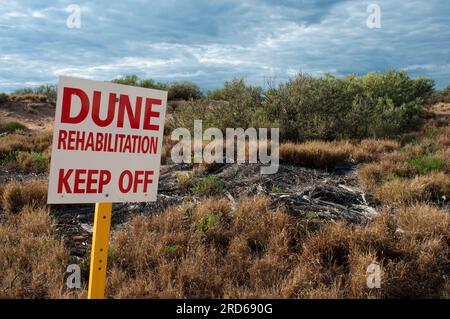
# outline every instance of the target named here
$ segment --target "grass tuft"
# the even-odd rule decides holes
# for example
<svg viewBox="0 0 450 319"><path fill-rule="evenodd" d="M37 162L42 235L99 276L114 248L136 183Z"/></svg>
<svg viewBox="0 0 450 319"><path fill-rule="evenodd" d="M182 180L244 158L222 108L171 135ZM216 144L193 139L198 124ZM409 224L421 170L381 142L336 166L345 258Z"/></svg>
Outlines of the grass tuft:
<svg viewBox="0 0 450 319"><path fill-rule="evenodd" d="M11 122L0 123L0 133L6 133L4 132L11 133L19 131L26 131L27 129L26 125L25 125L22 123L15 121L9 121Z"/></svg>
<svg viewBox="0 0 450 319"><path fill-rule="evenodd" d="M438 158L432 155L422 155L414 158L409 161L409 162L414 168L417 172L418 174L423 175L434 171L441 170L445 165L446 164L444 160Z"/></svg>
<svg viewBox="0 0 450 319"><path fill-rule="evenodd" d="M206 177L201 179L194 183L194 184L191 188L192 193L196 195L207 196L215 195L220 193L222 192L224 188L224 184L220 179L219 177L212 175L210 175Z"/></svg>
<svg viewBox="0 0 450 319"><path fill-rule="evenodd" d="M41 180L32 180L24 182L12 181L7 183L4 187L2 194L2 208L8 212L14 213L18 213L22 208L26 206L35 207L45 207L47 200L47 183Z"/></svg>

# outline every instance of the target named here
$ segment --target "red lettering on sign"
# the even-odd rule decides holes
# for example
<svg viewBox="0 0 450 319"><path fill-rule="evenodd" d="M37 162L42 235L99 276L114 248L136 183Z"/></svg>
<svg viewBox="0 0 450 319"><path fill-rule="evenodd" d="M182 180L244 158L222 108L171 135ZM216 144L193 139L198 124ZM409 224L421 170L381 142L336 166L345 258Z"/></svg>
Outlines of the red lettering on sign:
<svg viewBox="0 0 450 319"><path fill-rule="evenodd" d="M101 92L97 91L94 91L93 102L92 118L95 124L101 127L105 127L111 124L114 118L115 110L116 98L116 94L113 93L109 95L108 111L106 119L102 120L99 115L100 111L101 97Z"/></svg>
<svg viewBox="0 0 450 319"><path fill-rule="evenodd" d="M129 119L130 127L134 129L139 129L140 125L141 110L142 104L142 97L136 97L135 109L134 113L128 96L121 94L119 104L118 117L117 126L123 128L124 126L124 118L125 110L126 108L128 119Z"/></svg>
<svg viewBox="0 0 450 319"><path fill-rule="evenodd" d="M154 181L150 178L152 177L154 172L152 171L145 171L144 184L143 191L145 194L148 190L148 185L149 185Z"/></svg>
<svg viewBox="0 0 450 319"><path fill-rule="evenodd" d="M128 170L126 170L122 172L119 177L119 190L123 193L128 193L130 190L132 186L132 175L130 171ZM128 184L125 188L124 185L124 179L127 175L128 179Z"/></svg>
<svg viewBox="0 0 450 319"><path fill-rule="evenodd" d="M151 119L157 117L155 118L160 118L160 113L152 110L152 105L161 105L162 101L159 99L146 98L146 102L144 118L143 129L148 130L152 130L156 131L159 129L159 125L151 124Z"/></svg>
<svg viewBox="0 0 450 319"><path fill-rule="evenodd" d="M59 171L58 184L58 193L63 193L63 188L67 189L66 190L65 193L71 193L71 190L69 185L68 180L73 171L73 169L69 169L65 175L64 173L64 169L60 169Z"/></svg>
<svg viewBox="0 0 450 319"><path fill-rule="evenodd" d="M66 149L66 145L67 131L63 130L62 130L59 131L58 144L58 149Z"/></svg>
<svg viewBox="0 0 450 319"><path fill-rule="evenodd" d="M111 172L107 170L101 170L100 173L100 177L99 190L98 188L100 194L101 193L103 192L103 187L108 184L111 180Z"/></svg>
<svg viewBox="0 0 450 319"><path fill-rule="evenodd" d="M98 180L93 176L96 175L97 175L99 171L97 170L88 170L87 179L86 193L91 194L93 193L97 193L97 189L96 189L92 187L96 184Z"/></svg>
<svg viewBox="0 0 450 319"><path fill-rule="evenodd" d="M81 193L85 193L85 190L79 187L82 186L79 184L83 184L85 183L85 179L81 176L86 174L86 170L84 169L78 169L76 170L75 170L74 189L73 193L77 194Z"/></svg>
<svg viewBox="0 0 450 319"><path fill-rule="evenodd" d="M61 116L61 122L64 123L74 124L82 122L87 116L89 112L89 100L87 94L83 90L75 88L65 87L63 91L63 98ZM80 113L74 117L71 117L70 112L71 114L72 98L73 94L74 95L78 96L81 102L81 106Z"/></svg>
<svg viewBox="0 0 450 319"><path fill-rule="evenodd" d="M148 191L148 187L153 181L151 178L154 172L152 170L148 171L138 170L133 173L129 170L125 170L120 174L119 181L119 190L123 193L128 193L132 190L133 193L137 193L142 184L142 192L146 193Z"/></svg>
<svg viewBox="0 0 450 319"><path fill-rule="evenodd" d="M108 184L111 180L111 172L107 170L103 170L77 169L68 169L66 172L63 168L59 170L58 185L58 193L77 194L82 194L86 193L90 194L95 193L102 193L104 186ZM73 181L69 181L72 175L74 173ZM69 186L73 183L73 189ZM99 176L97 179L97 174Z"/></svg>

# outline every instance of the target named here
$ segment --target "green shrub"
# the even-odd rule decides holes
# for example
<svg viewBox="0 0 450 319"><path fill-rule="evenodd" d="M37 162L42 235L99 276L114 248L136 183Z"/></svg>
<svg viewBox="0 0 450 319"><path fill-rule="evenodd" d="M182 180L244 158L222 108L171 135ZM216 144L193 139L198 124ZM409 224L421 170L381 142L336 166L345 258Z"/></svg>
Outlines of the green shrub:
<svg viewBox="0 0 450 319"><path fill-rule="evenodd" d="M0 93L0 104L4 103L9 101L9 97L8 95L4 93Z"/></svg>
<svg viewBox="0 0 450 319"><path fill-rule="evenodd" d="M23 131L27 130L27 127L23 124L19 122L15 121L10 121L12 122L0 123L0 133L2 133L6 132L10 133L18 131Z"/></svg>
<svg viewBox="0 0 450 319"><path fill-rule="evenodd" d="M144 79L140 81L139 86L143 87L144 88L148 88L161 90L168 91L169 88L168 84L160 82L157 82L152 79Z"/></svg>
<svg viewBox="0 0 450 319"><path fill-rule="evenodd" d="M425 102L430 96L433 90L433 82L425 78L412 79L404 72L388 71L384 73L370 73L363 77L351 76L340 78L330 75L315 77L305 74L299 74L296 78L264 91L259 87L249 86L240 78L225 83L223 88L209 91L206 98L189 102L175 109L170 126L192 128L195 119L202 119L204 128L216 127L224 131L228 127L236 128L261 127L280 127L280 139L298 141L320 139L330 140L343 138L390 137L412 130L421 125Z"/></svg>
<svg viewBox="0 0 450 319"><path fill-rule="evenodd" d="M410 160L409 162L420 175L424 175L433 171L440 170L445 166L446 162L443 160L435 157L431 155L421 155Z"/></svg>
<svg viewBox="0 0 450 319"><path fill-rule="evenodd" d="M350 76L341 79L331 75L315 78L301 73L295 78L277 87L269 88L266 94L265 107L269 120L280 123L280 138L294 140L325 139L376 137L391 137L418 127L422 121L421 114L425 107L425 102L430 96L433 90L433 81L423 78L412 79L404 72L388 71L384 73L370 73L363 77Z"/></svg>
<svg viewBox="0 0 450 319"><path fill-rule="evenodd" d="M167 255L176 255L180 250L182 248L178 245L168 245L164 247L164 253Z"/></svg>
<svg viewBox="0 0 450 319"><path fill-rule="evenodd" d="M9 212L15 213L19 212L22 208L26 206L37 207L45 207L47 200L47 185L46 181L38 180L31 180L23 182L13 181L8 182L5 186L2 196L1 201L3 209Z"/></svg>
<svg viewBox="0 0 450 319"><path fill-rule="evenodd" d="M114 79L111 82L124 85L136 86L146 88L156 89L163 90L168 90L168 85L164 83L160 82L157 82L152 79L141 79L136 75L127 75L120 78Z"/></svg>
<svg viewBox="0 0 450 319"><path fill-rule="evenodd" d="M242 78L238 79L234 79L230 81L226 81L223 88L212 90L209 91L207 95L208 99L213 100L219 100L231 102L244 99L250 106L256 107L261 105L262 101L262 88L255 86L250 86L245 84L244 80Z"/></svg>
<svg viewBox="0 0 450 319"><path fill-rule="evenodd" d="M348 138L363 138L370 137L377 138L394 137L417 128L422 124L425 107L433 92L434 81L426 78L411 78L405 73L391 70L383 73L369 73L364 76L349 76L341 78L330 75L315 77L305 74L300 74L293 79L279 85L270 87L265 92L261 87L246 85L243 78L225 82L223 88L211 90L204 99L198 86L190 82L175 82L171 84L163 84L150 79L142 80L134 74L112 81L118 83L147 87L152 87L168 90L169 100L187 100L173 107L173 116L167 124L168 130L178 127L193 128L194 120L203 120L203 128L216 127L224 132L226 128L271 127L279 127L281 140L300 141L318 139L330 140Z"/></svg>
<svg viewBox="0 0 450 319"><path fill-rule="evenodd" d="M220 216L216 214L213 212L208 212L208 213L202 216L201 217L198 221L198 228L203 234L207 233L210 229L219 224L220 220Z"/></svg>
<svg viewBox="0 0 450 319"><path fill-rule="evenodd" d="M220 89L209 91L207 97L197 100L188 102L175 109L173 115L173 121L172 125L175 127L183 127L193 129L194 120L203 120L203 128L214 127L221 129L224 133L226 128L268 127L263 125L270 125L267 121L266 115L262 107L262 89L258 87L247 86L242 79L236 79L229 82L225 82L224 88Z"/></svg>
<svg viewBox="0 0 450 319"><path fill-rule="evenodd" d="M274 121L278 121L280 126L280 135L281 139L296 140L325 139L335 139L339 134L346 135L346 118L352 106L353 98L362 92L362 87L355 81L348 81L336 78L330 75L320 78L314 78L305 74L300 74L296 78L276 87L269 88L266 95L265 108L267 110L269 119Z"/></svg>
<svg viewBox="0 0 450 319"><path fill-rule="evenodd" d="M120 78L114 79L111 82L124 85L137 86L139 86L139 77L136 75L127 75L125 76Z"/></svg>
<svg viewBox="0 0 450 319"><path fill-rule="evenodd" d="M198 99L202 97L202 93L200 89L197 84L192 82L185 81L181 82L174 82L169 85L168 90L168 100L185 100Z"/></svg>
<svg viewBox="0 0 450 319"><path fill-rule="evenodd" d="M217 194L223 191L224 185L222 181L221 181L219 177L212 175L210 175L197 181L191 188L192 193L196 194L197 195L203 195L208 196Z"/></svg>

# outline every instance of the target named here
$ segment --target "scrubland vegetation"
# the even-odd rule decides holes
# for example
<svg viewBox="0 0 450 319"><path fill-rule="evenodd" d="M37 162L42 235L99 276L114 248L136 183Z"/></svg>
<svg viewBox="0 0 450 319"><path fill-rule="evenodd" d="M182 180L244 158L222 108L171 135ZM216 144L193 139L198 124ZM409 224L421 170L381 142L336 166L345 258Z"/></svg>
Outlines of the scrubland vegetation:
<svg viewBox="0 0 450 319"><path fill-rule="evenodd" d="M285 83L266 89L246 85L242 79L225 83L224 87L203 94L191 84L181 83L176 97L185 101L173 108L166 124L169 128L192 127L194 119L203 119L204 127L281 127L280 160L285 163L321 170L332 170L337 166L355 166L359 185L378 202L378 215L366 224L351 224L344 221L319 219L313 213L308 217L299 217L284 207L275 207L266 196L256 195L233 203L223 194L224 184L218 176L209 173L208 166L198 166L178 174L176 180L180 188L198 199L171 206L159 214L133 216L125 223L113 228L108 266L107 296L111 298L187 297L240 298L450 298L450 211L450 111L446 98L449 88L434 92L432 81L424 78L413 79L400 71L336 78L332 76L317 78L301 75ZM56 230L55 220L46 204L46 184L41 180L32 179L26 182L9 181L0 185L0 267L0 297L62 298L86 296L86 284L81 290L68 291L64 283L64 271L71 257ZM18 172L47 172L50 153L51 133L36 134L12 133L0 138L0 160L2 168ZM373 262L381 266L381 289L367 289L367 266ZM164 84L129 76L113 81L125 84L168 89ZM167 163L173 143L165 136L162 162ZM89 255L81 263L88 272Z"/></svg>
<svg viewBox="0 0 450 319"><path fill-rule="evenodd" d="M260 88L245 85L244 80L235 80L225 83L224 88L209 92L206 98L188 103L183 107L177 108L174 113L174 127L192 127L194 119L202 119L205 127L217 127L221 129L228 127L280 127L280 138L285 140L302 141L315 139L328 140L351 138L378 138L393 137L401 133L417 129L423 121L422 113L433 92L433 82L425 78L412 79L402 72L389 71L385 73L370 73L363 77L351 76L340 78L329 75L318 78L303 74L277 86L272 86L264 91Z"/></svg>
<svg viewBox="0 0 450 319"><path fill-rule="evenodd" d="M48 101L50 104L56 105L57 89L56 85L42 85L35 88L27 88L21 89L14 91L10 96L11 101L19 101L28 99L37 102L36 99L40 102L44 102Z"/></svg>
<svg viewBox="0 0 450 319"><path fill-rule="evenodd" d="M40 132L42 133L32 135L24 134L12 134L0 137L0 164L2 168L24 173L47 173L49 168L52 137L51 132Z"/></svg>
<svg viewBox="0 0 450 319"><path fill-rule="evenodd" d="M107 295L113 298L183 297L244 298L254 297L267 298L367 298L378 297L382 298L429 297L446 298L450 297L450 288L446 280L449 233L449 212L426 204L415 204L399 208L394 214L386 210L366 226L351 226L341 222L329 223L318 220L299 219L282 210L271 210L268 199L259 196L242 201L234 210L227 199L213 197L195 206L183 205L169 208L162 214L149 217L136 216L113 233L110 247ZM52 298L85 296L86 290L71 292L64 287L64 268L70 261L63 244L54 237L55 226L47 209L24 206L19 212L6 214L0 225L0 237L3 243L0 252L2 267L0 281L4 297ZM366 285L366 267L371 263L382 264L382 285L380 289L368 289Z"/></svg>

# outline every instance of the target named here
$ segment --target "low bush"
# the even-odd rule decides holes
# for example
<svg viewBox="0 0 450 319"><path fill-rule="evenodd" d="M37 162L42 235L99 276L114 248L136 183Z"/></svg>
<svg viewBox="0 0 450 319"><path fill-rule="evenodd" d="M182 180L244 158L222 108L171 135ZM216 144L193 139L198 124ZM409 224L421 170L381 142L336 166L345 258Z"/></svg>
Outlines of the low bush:
<svg viewBox="0 0 450 319"><path fill-rule="evenodd" d="M446 165L445 161L436 157L432 155L421 155L411 159L409 162L414 169L416 170L418 174L423 175L424 175L433 171L440 170Z"/></svg>
<svg viewBox="0 0 450 319"><path fill-rule="evenodd" d="M4 93L0 93L0 104L2 104L9 101L9 95Z"/></svg>
<svg viewBox="0 0 450 319"><path fill-rule="evenodd" d="M367 162L381 159L384 155L400 148L400 143L394 140L378 139L365 139L354 144L354 148L352 156L355 161L359 163L362 162Z"/></svg>
<svg viewBox="0 0 450 319"><path fill-rule="evenodd" d="M17 169L23 172L36 173L44 173L49 171L50 159L48 153L26 152L17 152L17 164L16 169Z"/></svg>
<svg viewBox="0 0 450 319"><path fill-rule="evenodd" d="M219 177L213 175L209 175L209 176L203 178L194 183L194 184L191 188L192 193L197 194L195 195L207 196L219 194L223 190L224 186L224 184L220 179Z"/></svg>
<svg viewBox="0 0 450 319"><path fill-rule="evenodd" d="M15 213L19 212L22 208L26 206L35 207L45 207L47 200L47 182L40 180L32 180L23 182L14 181L8 182L4 187L2 197L2 206L4 210L8 212Z"/></svg>
<svg viewBox="0 0 450 319"><path fill-rule="evenodd" d="M12 102L16 102L35 103L43 103L47 101L47 96L43 94L34 93L24 94L19 94L15 93L10 95L10 99Z"/></svg>
<svg viewBox="0 0 450 319"><path fill-rule="evenodd" d="M302 141L319 139L332 140L347 138L377 138L394 137L417 128L422 124L427 101L432 93L434 82L425 78L411 78L404 72L388 71L383 73L369 73L362 77L352 76L340 78L330 75L316 78L302 73L295 78L279 85L270 87L265 91L258 87L246 85L242 79L236 79L225 83L223 88L209 91L206 98L176 108L173 114L173 124L177 127L192 128L194 119L202 119L205 127L216 127L222 130L228 127L240 128L257 127L279 127L281 140Z"/></svg>
<svg viewBox="0 0 450 319"><path fill-rule="evenodd" d="M24 88L14 91L12 95L19 101L26 100L30 102L46 102L50 103L54 105L56 104L57 92L57 85L51 84L45 84L37 87L29 88Z"/></svg>
<svg viewBox="0 0 450 319"><path fill-rule="evenodd" d="M190 190L193 185L195 181L194 176L195 175L191 172L180 172L176 175L178 186L179 188L183 190Z"/></svg>
<svg viewBox="0 0 450 319"><path fill-rule="evenodd" d="M168 99L171 100L186 100L186 101L194 99L198 99L202 97L202 93L198 85L192 82L186 81L182 82L174 82L169 85L168 90Z"/></svg>
<svg viewBox="0 0 450 319"><path fill-rule="evenodd" d="M219 128L224 134L227 127L231 128L266 127L267 122L262 107L262 88L246 85L242 79L236 79L229 82L225 82L224 88L210 91L207 98L191 101L175 109L171 125L175 128L178 127L185 127L193 131L194 120L202 120L203 128L214 127ZM272 126L277 127L273 122Z"/></svg>
<svg viewBox="0 0 450 319"><path fill-rule="evenodd" d="M388 179L373 190L373 195L380 201L385 204L391 205L400 204L409 204L417 202L439 201L442 200L442 196L450 197L450 176L440 172L427 175L419 176L411 179L399 178Z"/></svg>
<svg viewBox="0 0 450 319"><path fill-rule="evenodd" d="M279 149L280 159L285 162L296 165L299 165L307 167L328 169L333 168L338 165L367 162L378 160L387 154L399 149L401 145L397 142L392 140L374 139L363 139L365 140L352 142L346 141L334 141L330 142L322 141L310 141L302 143L295 143L291 142L281 144Z"/></svg>
<svg viewBox="0 0 450 319"><path fill-rule="evenodd" d="M269 89L266 94L265 107L269 119L279 122L281 138L295 140L350 138L379 137L392 137L417 127L422 123L421 113L425 107L425 100L432 94L433 81L424 78L412 79L403 72L389 71L384 73L371 73L361 77L351 76L343 78L339 78L329 75L317 78L302 74L283 84Z"/></svg>

